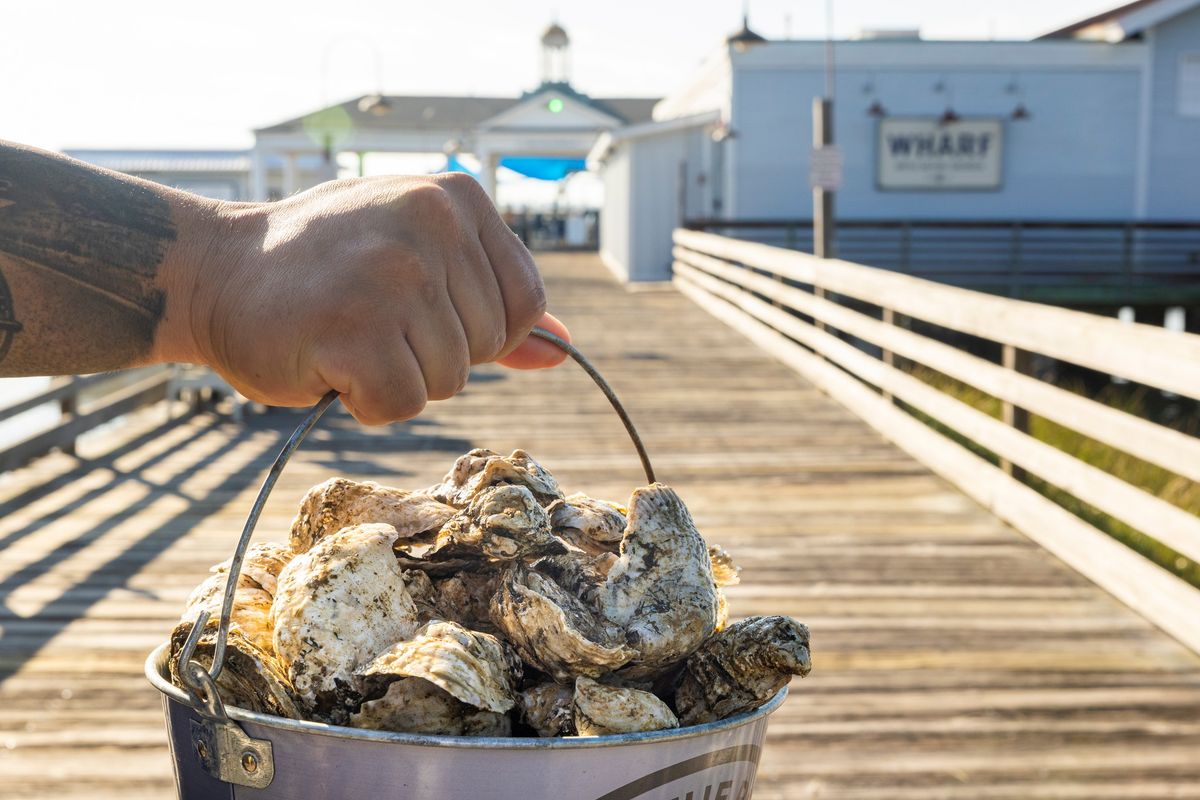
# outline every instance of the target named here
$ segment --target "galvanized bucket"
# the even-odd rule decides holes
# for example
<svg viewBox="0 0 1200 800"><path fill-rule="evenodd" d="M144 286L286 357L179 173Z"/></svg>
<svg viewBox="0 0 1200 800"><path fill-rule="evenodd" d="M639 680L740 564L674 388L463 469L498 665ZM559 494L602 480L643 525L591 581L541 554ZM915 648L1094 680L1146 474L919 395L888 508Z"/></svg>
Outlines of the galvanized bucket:
<svg viewBox="0 0 1200 800"><path fill-rule="evenodd" d="M281 718L223 705L214 683L221 670L233 599L242 560L265 501L292 453L336 398L332 391L308 413L281 451L258 494L232 560L211 669L190 659L209 614L202 613L180 655L180 670L188 689L176 688L168 678L169 645L161 645L146 659L145 676L162 695L179 800L254 798L286 800L356 800L360 798L436 800L742 800L751 797L769 716L785 701L786 687L759 709L712 723L673 730L609 736L534 739L436 736L366 730ZM577 349L552 334L535 328L534 334L561 347L587 371L611 402L633 440L650 483L654 473L639 436L613 391Z"/></svg>

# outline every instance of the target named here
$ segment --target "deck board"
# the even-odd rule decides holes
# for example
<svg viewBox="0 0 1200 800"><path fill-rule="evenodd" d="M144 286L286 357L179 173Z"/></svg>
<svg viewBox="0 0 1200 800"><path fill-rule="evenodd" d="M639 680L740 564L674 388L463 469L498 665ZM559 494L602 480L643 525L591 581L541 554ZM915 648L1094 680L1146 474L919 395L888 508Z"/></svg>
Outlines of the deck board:
<svg viewBox="0 0 1200 800"><path fill-rule="evenodd" d="M678 488L708 538L729 548L744 567L743 584L729 592L734 614L788 613L812 626L815 668L773 720L755 798L1200 798L1200 659L931 474L830 399L672 291L626 293L591 255L543 256L552 306L622 396L639 426L661 478ZM244 426L207 415L172 421L157 407L80 443L83 461L56 454L0 479L0 798L170 798L170 769L157 697L140 676L145 653L165 637L192 586L230 551L262 475L297 418L290 411L250 417ZM364 430L343 414L324 420L281 481L260 523L260 539L284 537L296 503L308 486L335 474L415 487L434 483L458 454L472 447L525 448L549 466L567 489L623 499L640 480L639 465L618 421L582 372L570 366L540 374L480 368L461 397L431 406L419 420L384 430Z"/></svg>

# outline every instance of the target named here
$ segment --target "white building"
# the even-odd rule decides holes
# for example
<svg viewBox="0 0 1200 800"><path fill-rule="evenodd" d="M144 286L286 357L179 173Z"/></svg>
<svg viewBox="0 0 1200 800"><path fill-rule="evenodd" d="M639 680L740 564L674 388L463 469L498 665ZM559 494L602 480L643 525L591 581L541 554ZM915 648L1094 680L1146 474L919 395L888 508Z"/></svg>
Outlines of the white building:
<svg viewBox="0 0 1200 800"><path fill-rule="evenodd" d="M1162 222L1165 230L1200 221L1200 0L1140 0L1031 41L926 41L904 33L834 43L834 128L842 165L836 204L839 221L1033 221L1127 223ZM651 122L622 127L601 136L589 159L606 185L601 228L601 252L613 271L630 280L662 280L670 275L670 230L684 220L803 220L811 217L812 100L825 90L826 44L820 41L766 41L745 29L721 44L685 87L658 103ZM1182 244L1178 263L1200 269L1200 247Z"/></svg>

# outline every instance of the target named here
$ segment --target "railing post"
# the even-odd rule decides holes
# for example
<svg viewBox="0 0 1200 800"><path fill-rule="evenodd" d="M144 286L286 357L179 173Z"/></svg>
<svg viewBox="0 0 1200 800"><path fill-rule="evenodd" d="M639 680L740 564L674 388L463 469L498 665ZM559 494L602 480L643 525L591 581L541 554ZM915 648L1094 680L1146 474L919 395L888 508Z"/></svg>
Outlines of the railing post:
<svg viewBox="0 0 1200 800"><path fill-rule="evenodd" d="M1032 356L1030 352L1015 347L1005 343L1002 347L1002 366L1007 369L1013 370L1021 374L1032 375ZM1029 434L1029 412L1008 401L1002 401L1002 422L1025 434ZM1022 480L1026 472L1020 467L1013 464L1006 459L1001 459L1000 465L1002 470L1018 480Z"/></svg>
<svg viewBox="0 0 1200 800"><path fill-rule="evenodd" d="M895 367L895 357L893 352L881 342L881 359L888 367ZM891 326L895 326L895 313L893 309L888 307L881 307L881 319L884 324ZM888 390L883 390L882 395L889 403L894 403L893 395Z"/></svg>
<svg viewBox="0 0 1200 800"><path fill-rule="evenodd" d="M68 421L76 415L78 410L78 396L75 394L71 394L62 398L59 403L61 416L60 419L62 423ZM73 436L67 443L63 444L60 448L62 452L68 455L76 456L76 441Z"/></svg>
<svg viewBox="0 0 1200 800"><path fill-rule="evenodd" d="M1011 230L1010 255L1009 282L1008 293L1010 297L1017 298L1021 297L1020 284L1020 279L1022 252L1022 233L1021 222L1013 222Z"/></svg>

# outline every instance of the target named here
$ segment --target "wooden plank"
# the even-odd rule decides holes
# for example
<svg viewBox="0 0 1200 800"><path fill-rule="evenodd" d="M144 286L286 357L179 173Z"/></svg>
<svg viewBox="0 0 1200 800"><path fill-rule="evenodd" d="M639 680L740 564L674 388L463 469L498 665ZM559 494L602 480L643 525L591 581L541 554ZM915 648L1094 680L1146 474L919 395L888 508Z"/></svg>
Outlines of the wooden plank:
<svg viewBox="0 0 1200 800"><path fill-rule="evenodd" d="M871 357L856 348L751 295L678 261L682 276L827 357L865 381L887 391L981 445L1111 515L1156 538L1190 558L1200 560L1200 518L1128 484L1049 445L1028 436L905 373Z"/></svg>
<svg viewBox="0 0 1200 800"><path fill-rule="evenodd" d="M682 229L675 231L675 241L683 247L743 263L874 304L939 325L1056 358L1200 400L1200 335L1166 331L1154 326L1124 323L1094 315L1030 302L992 296L837 259L817 259L809 254Z"/></svg>
<svg viewBox="0 0 1200 800"><path fill-rule="evenodd" d="M900 355L927 366L1006 401L1183 476L1200 482L1200 440L995 364L951 346L874 319L866 315L712 257L677 247L674 255L684 263L758 293L772 297L783 304Z"/></svg>
<svg viewBox="0 0 1200 800"><path fill-rule="evenodd" d="M635 418L662 477L679 491L706 537L727 547L743 567L742 584L728 593L734 615L788 613L812 626L816 667L773 718L755 797L839 797L1151 797L1200 783L1196 722L1200 717L1200 658L895 447L846 408L673 289L631 294L609 279L593 255L539 255L553 308L569 321L576 341L612 382ZM146 649L167 635L191 589L228 554L263 475L299 414L278 409L236 425L206 414L166 422L160 408L146 408L80 441L80 461L53 453L0 480L0 661L0 686L0 796L118 800L173 796L159 700L139 672ZM565 488L623 501L640 479L636 458L606 402L582 372L568 365L539 373L479 367L465 392L408 423L366 430L335 408L297 453L264 510L259 539L285 538L299 499L310 486L335 474L408 488L431 485L469 447L529 448ZM1107 767L1105 753L1122 754Z"/></svg>
<svg viewBox="0 0 1200 800"><path fill-rule="evenodd" d="M900 410L866 386L726 300L714 296L690 277L686 269L676 277L677 286L694 301L844 403L867 423L997 515L1183 643L1200 653L1200 591L1146 560L1037 493Z"/></svg>

